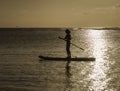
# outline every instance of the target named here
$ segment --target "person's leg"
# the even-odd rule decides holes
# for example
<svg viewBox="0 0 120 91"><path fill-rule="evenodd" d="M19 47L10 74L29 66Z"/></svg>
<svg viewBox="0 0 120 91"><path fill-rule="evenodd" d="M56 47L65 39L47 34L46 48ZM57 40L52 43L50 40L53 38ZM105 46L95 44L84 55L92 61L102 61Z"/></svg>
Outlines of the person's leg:
<svg viewBox="0 0 120 91"><path fill-rule="evenodd" d="M70 42L68 41L67 40L66 47L67 57L70 58L71 58L70 46Z"/></svg>

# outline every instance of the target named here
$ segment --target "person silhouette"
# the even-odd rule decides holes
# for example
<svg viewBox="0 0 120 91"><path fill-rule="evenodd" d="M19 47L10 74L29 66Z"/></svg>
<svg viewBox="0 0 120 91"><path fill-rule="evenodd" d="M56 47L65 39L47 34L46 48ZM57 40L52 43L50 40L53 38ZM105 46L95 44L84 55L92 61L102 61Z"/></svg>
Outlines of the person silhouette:
<svg viewBox="0 0 120 91"><path fill-rule="evenodd" d="M71 54L70 49L71 39L70 30L66 29L66 31L65 29L66 35L64 39L66 42L66 46L67 58L71 58Z"/></svg>

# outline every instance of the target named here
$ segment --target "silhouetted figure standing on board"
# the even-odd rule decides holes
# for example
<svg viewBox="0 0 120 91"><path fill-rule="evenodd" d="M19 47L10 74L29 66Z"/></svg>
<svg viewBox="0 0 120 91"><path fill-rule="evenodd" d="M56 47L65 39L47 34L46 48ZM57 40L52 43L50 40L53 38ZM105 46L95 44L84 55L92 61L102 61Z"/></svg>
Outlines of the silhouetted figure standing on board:
<svg viewBox="0 0 120 91"><path fill-rule="evenodd" d="M70 49L71 39L70 30L67 29L65 30L66 34L65 38L58 37L58 38L66 41L66 48L67 56L67 60L66 69L69 69L69 65L71 60L71 54Z"/></svg>
<svg viewBox="0 0 120 91"><path fill-rule="evenodd" d="M70 43L71 39L70 30L66 29L65 33L66 31L66 35L64 39L66 40L66 46L67 58L71 58L70 45L71 41Z"/></svg>

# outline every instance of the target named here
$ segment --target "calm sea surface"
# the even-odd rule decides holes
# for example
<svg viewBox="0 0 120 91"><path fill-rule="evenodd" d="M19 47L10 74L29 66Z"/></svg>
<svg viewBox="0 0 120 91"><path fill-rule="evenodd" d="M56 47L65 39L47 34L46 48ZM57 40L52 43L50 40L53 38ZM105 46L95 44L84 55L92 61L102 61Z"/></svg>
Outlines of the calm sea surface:
<svg viewBox="0 0 120 91"><path fill-rule="evenodd" d="M83 51L78 48L71 45L71 51L72 57L94 57L97 59L94 61L71 61L69 69L66 69L66 65L67 61L53 61L41 60L41 59L37 57L40 55L52 57L66 57L65 45L65 41L58 39L58 36L64 37L65 35L64 29L50 28L42 28L38 29L32 28L34 29L0 29L0 91L120 91L120 30L104 30L82 29L71 29L72 43L76 44L77 46L81 47L86 50L84 51Z"/></svg>

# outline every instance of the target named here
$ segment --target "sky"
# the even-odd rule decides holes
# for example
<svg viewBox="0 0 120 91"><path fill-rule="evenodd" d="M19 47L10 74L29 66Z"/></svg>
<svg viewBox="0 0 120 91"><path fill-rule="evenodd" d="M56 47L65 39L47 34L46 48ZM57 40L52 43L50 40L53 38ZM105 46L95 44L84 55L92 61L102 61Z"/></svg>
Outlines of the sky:
<svg viewBox="0 0 120 91"><path fill-rule="evenodd" d="M0 27L116 27L120 26L120 0L0 0Z"/></svg>

